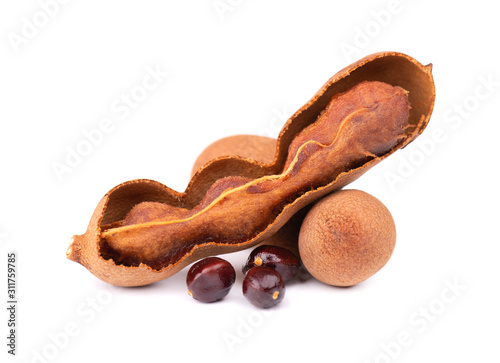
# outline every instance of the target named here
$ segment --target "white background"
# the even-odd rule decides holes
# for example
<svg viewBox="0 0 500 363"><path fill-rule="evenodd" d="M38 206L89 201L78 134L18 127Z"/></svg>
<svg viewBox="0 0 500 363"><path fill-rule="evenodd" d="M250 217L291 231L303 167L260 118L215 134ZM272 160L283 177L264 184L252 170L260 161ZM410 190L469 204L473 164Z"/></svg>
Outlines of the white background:
<svg viewBox="0 0 500 363"><path fill-rule="evenodd" d="M499 271L497 139L500 132L500 75L499 14L487 1L462 2L412 1L211 1L73 1L45 8L49 0L23 1L0 4L0 171L0 274L2 302L0 320L2 362L175 361L276 361L284 359L330 362L462 362L499 360ZM266 313L253 307L242 297L240 267L249 251L224 256L239 270L232 292L221 302L203 305L190 298L185 290L186 269L168 279L144 288L118 288L105 284L79 265L64 258L71 235L83 233L99 198L116 184L135 178L152 178L180 191L186 187L194 160L207 144L231 134L277 135L285 119L304 104L337 71L361 57L384 49L405 52L425 64L432 63L438 96L431 122L420 138L367 173L351 186L377 196L393 213L399 236L391 261L375 276L354 288L336 288L311 280L289 284L284 302ZM8 250L18 253L18 356L7 355L6 262ZM69 152L106 118L113 120L113 130L58 179L53 163L64 163ZM112 105L141 85L149 67L168 73L129 113L112 110ZM391 186L387 175L399 175L401 179ZM67 329L75 334L66 339Z"/></svg>

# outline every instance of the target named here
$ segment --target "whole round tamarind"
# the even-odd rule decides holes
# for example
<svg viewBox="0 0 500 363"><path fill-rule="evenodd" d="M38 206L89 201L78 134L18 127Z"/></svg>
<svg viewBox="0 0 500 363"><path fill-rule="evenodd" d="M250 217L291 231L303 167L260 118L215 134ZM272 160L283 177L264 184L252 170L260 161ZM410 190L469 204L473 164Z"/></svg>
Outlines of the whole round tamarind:
<svg viewBox="0 0 500 363"><path fill-rule="evenodd" d="M310 274L324 283L336 286L350 286L355 285L367 279L377 272L387 263L393 252L396 240L396 230L394 221L390 212L377 198L365 192L358 190L340 190L325 197L315 204L306 216L301 227L299 237L299 251L303 264Z"/></svg>

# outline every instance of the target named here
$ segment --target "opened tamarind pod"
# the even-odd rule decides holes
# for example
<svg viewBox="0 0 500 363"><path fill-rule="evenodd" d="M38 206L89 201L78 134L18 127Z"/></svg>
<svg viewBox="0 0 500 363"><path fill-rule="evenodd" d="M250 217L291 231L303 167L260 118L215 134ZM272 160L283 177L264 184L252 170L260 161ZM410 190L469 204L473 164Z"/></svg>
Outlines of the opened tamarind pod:
<svg viewBox="0 0 500 363"><path fill-rule="evenodd" d="M341 188L354 180L382 160L415 139L427 125L433 108L435 93L430 66L423 66L411 57L400 53L384 52L366 57L337 73L301 108L286 122L276 142L275 156L271 164L238 156L219 157L201 167L192 178L185 192L177 192L153 180L134 180L118 185L103 197L95 210L85 234L74 237L67 253L69 259L79 262L104 281L121 286L146 285L170 276L195 260L211 255L232 252L251 247L272 236L300 209L328 193Z"/></svg>

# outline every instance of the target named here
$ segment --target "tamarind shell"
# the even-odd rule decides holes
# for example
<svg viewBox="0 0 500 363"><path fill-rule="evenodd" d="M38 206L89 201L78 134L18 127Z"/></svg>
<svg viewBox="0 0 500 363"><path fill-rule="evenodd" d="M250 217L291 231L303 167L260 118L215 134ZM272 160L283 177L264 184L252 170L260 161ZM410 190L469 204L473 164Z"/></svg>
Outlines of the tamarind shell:
<svg viewBox="0 0 500 363"><path fill-rule="evenodd" d="M343 189L334 192L318 201L307 214L301 226L298 245L302 262L304 266L311 275L323 283L336 286L352 286L362 282L369 278L381 269L389 260L394 250L396 242L396 228L391 213L383 203L375 197L365 192L354 189Z"/></svg>
<svg viewBox="0 0 500 363"><path fill-rule="evenodd" d="M432 74L432 65L424 66L410 56L395 52L381 52L367 56L341 70L328 80L308 102L290 117L282 129L276 143L276 151L273 161L269 163L234 155L218 157L202 166L192 178L184 192L178 192L156 181L144 179L131 180L114 187L99 202L92 216L86 232L82 235L74 235L67 251L67 258L81 264L103 281L120 286L138 286L150 284L168 277L194 261L207 256L233 252L254 246L275 233L299 210L325 195L350 183L397 150L404 147L422 133L428 123L434 106L435 90ZM117 263L111 258L104 256L101 234L104 227L108 228L123 219L131 208L144 201L151 201L169 204L173 206L190 209L197 205L214 182L222 178L232 175L255 179L267 175L279 174L285 165L289 145L300 131L315 121L334 95L348 90L363 81L379 81L406 89L411 108L408 121L409 126L405 132L407 137L388 152L337 176L327 184L306 193L285 206L277 217L259 234L245 241L233 243L208 242L195 245L174 262L160 269L154 268L144 263L132 266Z"/></svg>

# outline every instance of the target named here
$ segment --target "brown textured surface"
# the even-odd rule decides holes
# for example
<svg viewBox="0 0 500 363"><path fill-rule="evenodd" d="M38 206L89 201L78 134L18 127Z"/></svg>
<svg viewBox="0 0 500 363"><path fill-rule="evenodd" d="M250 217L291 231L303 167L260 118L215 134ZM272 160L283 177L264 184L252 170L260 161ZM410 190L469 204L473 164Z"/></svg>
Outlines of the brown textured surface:
<svg viewBox="0 0 500 363"><path fill-rule="evenodd" d="M279 136L274 160L269 165L239 157L218 158L201 168L193 177L188 187L184 193L177 192L157 182L149 180L135 180L124 183L114 188L104 196L95 210L85 234L74 237L67 253L68 258L81 263L99 278L110 283L123 286L135 286L148 284L165 278L178 271L188 264L202 257L235 251L253 246L272 235L301 208L330 192L346 185L393 152L409 143L423 131L429 119L434 103L434 87L430 66L423 66L412 58L403 54L391 52L384 52L371 55L345 68L330 79L307 104L300 109L288 120ZM289 146L296 135L314 121L334 95L345 91L364 80L376 80L403 87L408 91L411 108L409 122L410 126L406 130L406 138L387 153L341 174L326 184L302 195L284 207L277 218L273 220L263 232L247 240L230 244L226 243L210 242L199 244L183 252L182 257L162 269L155 269L143 263L133 266L118 264L111 258L104 258L100 236L103 226L111 227L124 218L136 204L146 201L166 203L178 208L191 209L198 204L215 181L231 175L247 177L252 179L279 173L285 163Z"/></svg>
<svg viewBox="0 0 500 363"><path fill-rule="evenodd" d="M276 151L276 140L268 137L252 135L234 135L217 140L205 148L196 160L192 168L191 177L203 166L214 159L226 156L237 156L255 161L264 164L269 164L273 162Z"/></svg>
<svg viewBox="0 0 500 363"><path fill-rule="evenodd" d="M359 83L348 91L335 95L317 120L297 134L289 148L289 154L282 171L278 174L252 179L240 176L228 176L214 182L196 206L187 209L157 202L143 202L133 207L121 224L103 228L101 246L102 256L123 265L132 266L144 263L157 270L173 264L197 245L209 242L232 244L248 241L264 231L279 215L285 206L308 192L324 185L342 173L348 172L372 159L383 155L405 139L410 106L407 99L407 92L401 88L392 86L385 83L372 81Z"/></svg>
<svg viewBox="0 0 500 363"><path fill-rule="evenodd" d="M394 249L396 240L396 231L393 219L389 211L379 200L367 193L357 190L340 190L325 197L315 204L305 218L300 230L299 241L299 251L303 264L312 276L325 283L337 286L352 286L364 281L382 268L390 258Z"/></svg>
<svg viewBox="0 0 500 363"><path fill-rule="evenodd" d="M271 163L274 159L276 151L276 140L265 136L249 135L235 135L219 139L208 146L200 153L193 166L191 177L204 165L214 159L222 157L235 156L241 157L257 161L263 163ZM296 213L275 233L260 243L261 244L280 246L289 249L297 256L299 255L298 246L298 237L301 224L303 219L309 209L307 206Z"/></svg>

